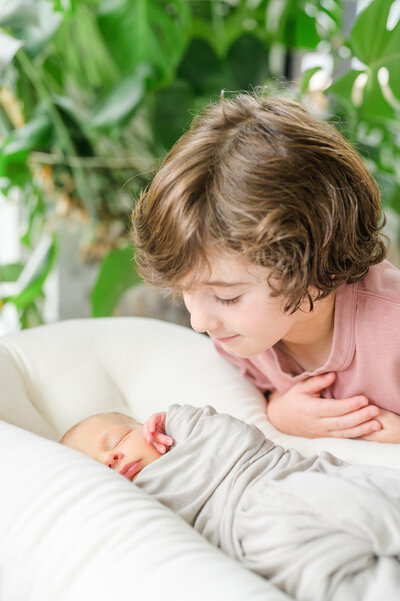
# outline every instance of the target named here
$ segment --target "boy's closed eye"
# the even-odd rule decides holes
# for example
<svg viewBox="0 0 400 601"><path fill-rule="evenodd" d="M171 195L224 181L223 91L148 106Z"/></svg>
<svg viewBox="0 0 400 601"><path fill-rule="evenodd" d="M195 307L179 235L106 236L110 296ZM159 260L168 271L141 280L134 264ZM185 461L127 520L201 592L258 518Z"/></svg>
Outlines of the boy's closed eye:
<svg viewBox="0 0 400 601"><path fill-rule="evenodd" d="M217 296L215 296L216 301L220 303L225 305L234 304L238 302L240 298L240 296L237 296L233 298L224 299Z"/></svg>

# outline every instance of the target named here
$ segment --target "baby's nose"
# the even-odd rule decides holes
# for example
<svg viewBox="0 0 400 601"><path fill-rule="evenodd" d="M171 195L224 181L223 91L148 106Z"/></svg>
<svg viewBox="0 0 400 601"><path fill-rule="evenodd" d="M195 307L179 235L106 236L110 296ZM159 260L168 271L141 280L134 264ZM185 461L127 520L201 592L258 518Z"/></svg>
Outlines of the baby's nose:
<svg viewBox="0 0 400 601"><path fill-rule="evenodd" d="M107 465L112 469L116 469L116 464L120 461L121 457L121 454L119 453L114 452L110 454L107 460Z"/></svg>

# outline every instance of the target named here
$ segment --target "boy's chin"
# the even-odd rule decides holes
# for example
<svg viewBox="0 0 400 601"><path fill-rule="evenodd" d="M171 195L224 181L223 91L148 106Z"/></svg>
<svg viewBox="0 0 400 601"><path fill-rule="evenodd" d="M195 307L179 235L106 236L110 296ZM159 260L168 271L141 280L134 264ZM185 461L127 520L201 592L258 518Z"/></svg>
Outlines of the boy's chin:
<svg viewBox="0 0 400 601"><path fill-rule="evenodd" d="M259 348L255 346L247 345L243 345L242 347L234 348L232 344L232 348L230 345L224 345L226 351L235 356L245 359L249 359L258 355L267 349Z"/></svg>

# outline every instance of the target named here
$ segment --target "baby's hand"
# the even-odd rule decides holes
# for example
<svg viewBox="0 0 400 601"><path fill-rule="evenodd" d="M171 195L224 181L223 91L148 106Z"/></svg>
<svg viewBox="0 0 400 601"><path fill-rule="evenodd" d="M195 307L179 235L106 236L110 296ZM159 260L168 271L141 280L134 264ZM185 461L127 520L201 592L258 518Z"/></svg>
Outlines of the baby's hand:
<svg viewBox="0 0 400 601"><path fill-rule="evenodd" d="M320 391L332 384L336 376L334 372L311 377L306 380L295 385L287 392L280 396L276 393L271 393L267 409L268 418L277 429L288 434L312 438L323 437L353 438L373 436L383 427L376 418L380 415L381 409L371 404L365 396L360 395L345 399L328 399L320 397Z"/></svg>
<svg viewBox="0 0 400 601"><path fill-rule="evenodd" d="M145 438L148 443L152 443L158 452L162 454L169 450L170 447L174 442L173 438L165 434L165 424L166 412L159 412L151 415L143 425L143 433Z"/></svg>

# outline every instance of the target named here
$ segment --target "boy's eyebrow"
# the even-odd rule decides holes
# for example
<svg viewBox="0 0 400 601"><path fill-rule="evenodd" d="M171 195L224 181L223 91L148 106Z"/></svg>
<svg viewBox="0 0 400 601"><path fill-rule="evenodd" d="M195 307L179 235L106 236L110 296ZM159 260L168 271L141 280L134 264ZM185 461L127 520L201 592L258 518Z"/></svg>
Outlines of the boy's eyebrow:
<svg viewBox="0 0 400 601"><path fill-rule="evenodd" d="M186 286L180 285L177 289L182 293L188 292L194 289L197 289L203 286L227 287L234 287L238 286L249 285L253 283L249 281L235 282L229 282L218 280L203 280L191 285Z"/></svg>
<svg viewBox="0 0 400 601"><path fill-rule="evenodd" d="M227 282L216 280L208 280L210 281L205 281L201 282L201 284L221 287L231 287L250 284L252 282L245 282L247 281L241 282Z"/></svg>

